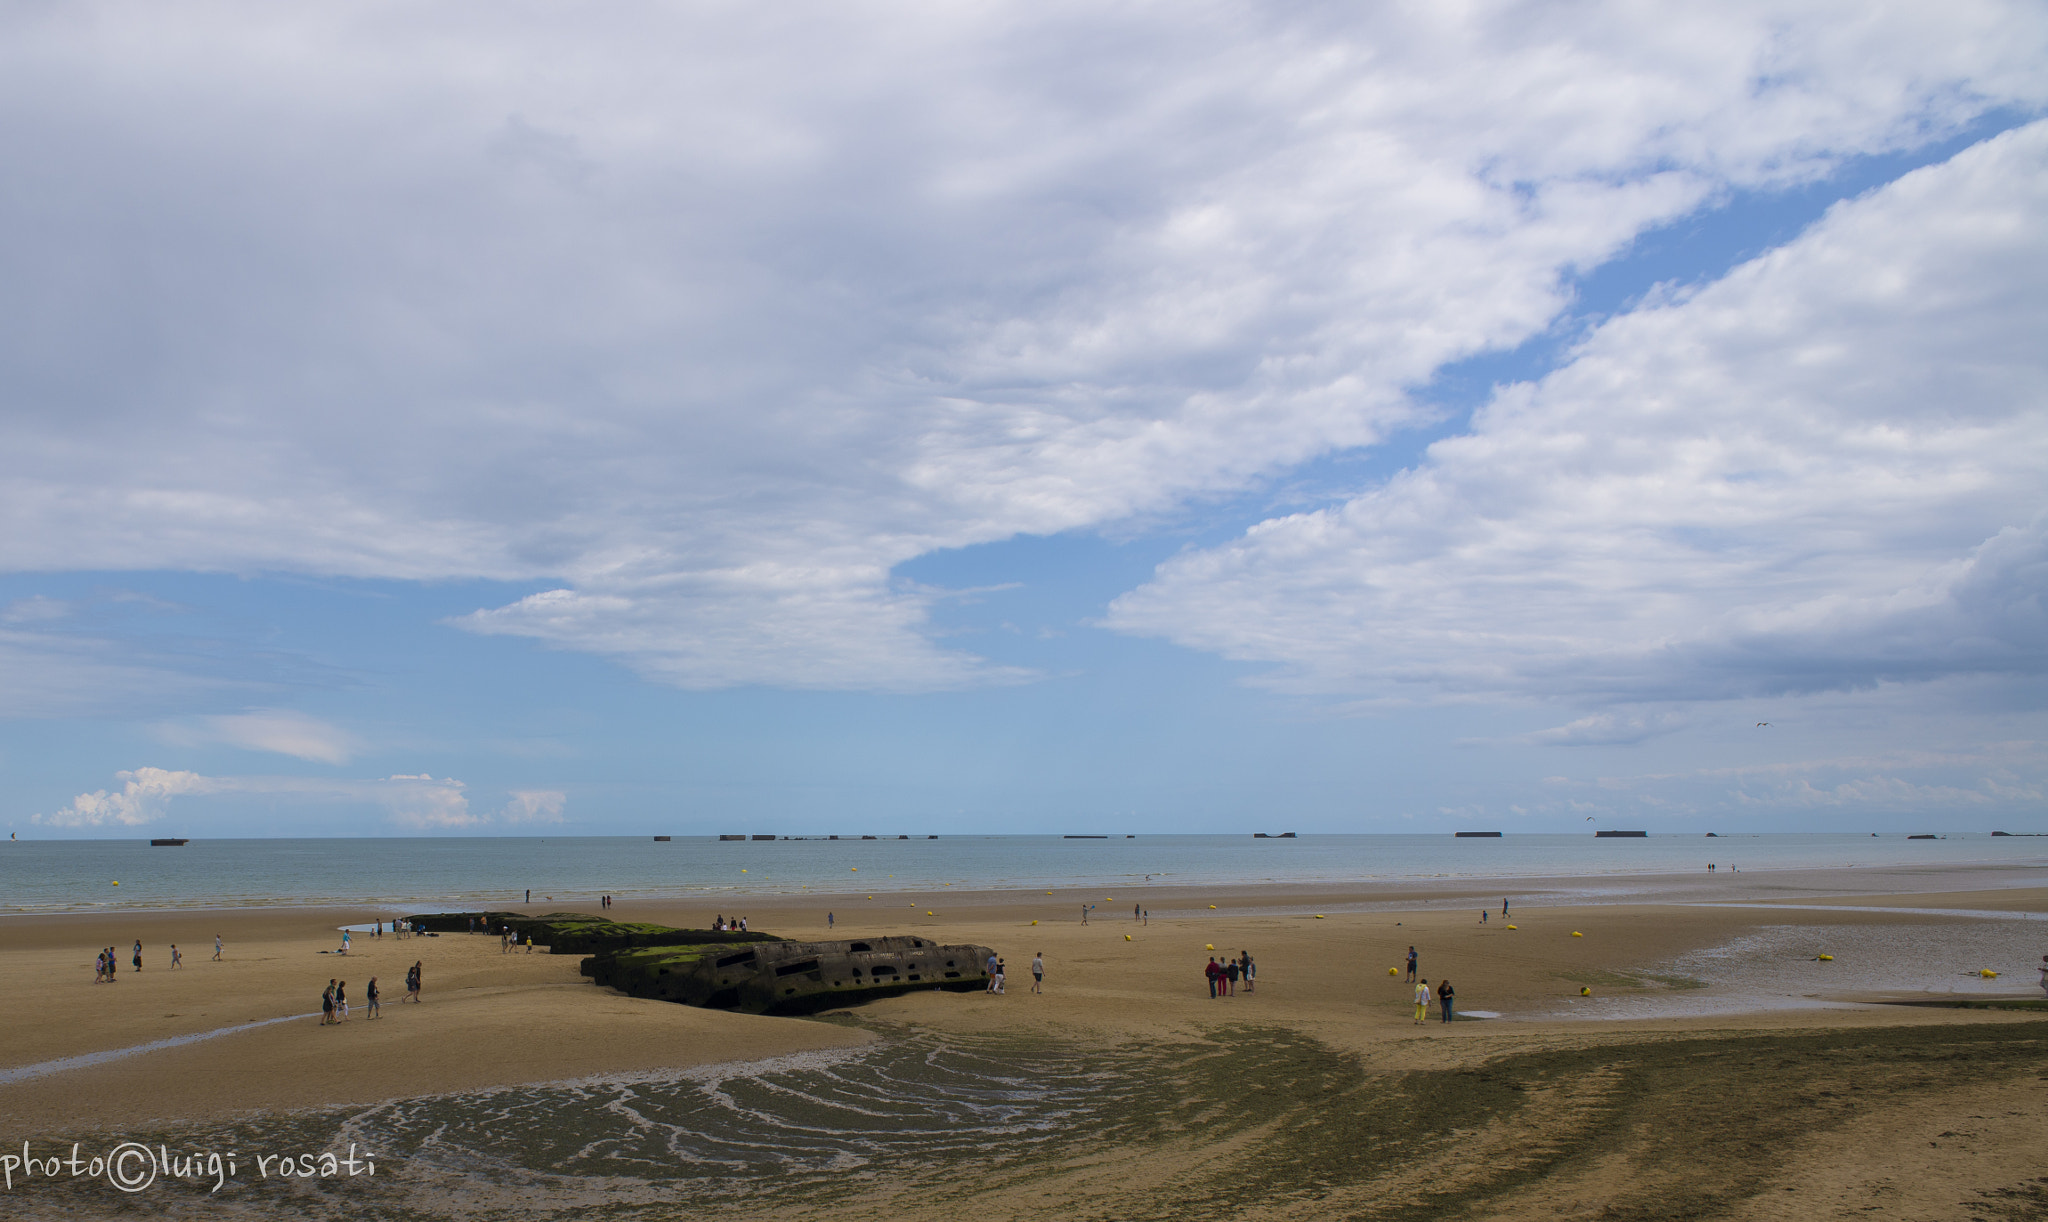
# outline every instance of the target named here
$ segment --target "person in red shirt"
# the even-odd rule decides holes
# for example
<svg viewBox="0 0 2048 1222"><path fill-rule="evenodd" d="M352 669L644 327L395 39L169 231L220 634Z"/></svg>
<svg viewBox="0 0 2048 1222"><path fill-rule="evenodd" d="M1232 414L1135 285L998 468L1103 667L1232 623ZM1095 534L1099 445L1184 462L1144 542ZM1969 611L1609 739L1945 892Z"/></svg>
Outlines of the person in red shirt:
<svg viewBox="0 0 2048 1222"><path fill-rule="evenodd" d="M1213 1000L1218 994L1219 981L1223 972L1215 958L1210 956L1205 972L1208 979L1210 994Z"/></svg>

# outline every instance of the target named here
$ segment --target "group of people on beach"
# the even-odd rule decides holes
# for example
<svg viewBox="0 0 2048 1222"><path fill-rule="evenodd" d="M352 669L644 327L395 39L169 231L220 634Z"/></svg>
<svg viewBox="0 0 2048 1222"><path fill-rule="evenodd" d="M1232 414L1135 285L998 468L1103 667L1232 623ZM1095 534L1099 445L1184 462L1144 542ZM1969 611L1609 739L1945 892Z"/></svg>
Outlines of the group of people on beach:
<svg viewBox="0 0 2048 1222"><path fill-rule="evenodd" d="M742 916L728 918L721 914L715 918L714 929L719 932L747 932L747 919Z"/></svg>
<svg viewBox="0 0 2048 1222"><path fill-rule="evenodd" d="M118 957L115 948L110 946L102 949L97 956L95 983L118 981ZM139 972L143 969L143 943L138 939L133 945L131 958L132 970ZM170 968L174 970L182 968L183 964L182 950L174 943L169 946ZM214 940L213 962L221 961L224 947L222 937L217 934Z"/></svg>
<svg viewBox="0 0 2048 1222"><path fill-rule="evenodd" d="M1240 988L1246 993L1253 993L1256 980L1256 964L1248 951L1243 951L1237 959L1226 958L1220 962L1212 954L1205 969L1205 975L1209 984L1211 998L1233 996Z"/></svg>
<svg viewBox="0 0 2048 1222"><path fill-rule="evenodd" d="M1419 977L1419 954L1416 946L1411 945L1407 951L1405 980L1414 986L1415 1024L1419 1025L1426 1020L1431 997L1428 979ZM1455 991L1450 981L1446 978L1440 981L1435 991L1442 1023L1453 1022ZM1502 912L1506 915L1508 904L1504 898Z"/></svg>
<svg viewBox="0 0 2048 1222"><path fill-rule="evenodd" d="M321 1025L336 1025L349 1019L346 981L331 978L329 984L323 994ZM422 961L416 961L408 971L406 978L406 996L400 1000L419 1003L423 969ZM368 981L365 992L365 1000L369 1019L381 1019L381 996L377 979L374 975Z"/></svg>

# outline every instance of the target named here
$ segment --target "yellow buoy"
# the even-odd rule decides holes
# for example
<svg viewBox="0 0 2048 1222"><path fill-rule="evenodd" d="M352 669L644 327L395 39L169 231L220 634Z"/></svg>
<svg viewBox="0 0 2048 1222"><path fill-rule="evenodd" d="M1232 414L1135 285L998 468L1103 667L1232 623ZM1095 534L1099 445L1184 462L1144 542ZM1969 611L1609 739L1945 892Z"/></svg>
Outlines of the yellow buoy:
<svg viewBox="0 0 2048 1222"><path fill-rule="evenodd" d="M1830 954L1826 954L1824 953L1817 956L1818 960L1824 962L1831 962L1835 958Z"/></svg>
<svg viewBox="0 0 2048 1222"><path fill-rule="evenodd" d="M1570 936L1575 937L1583 937L1582 933L1578 931L1572 931Z"/></svg>
<svg viewBox="0 0 2048 1222"><path fill-rule="evenodd" d="M1589 986L1582 986L1580 992L1580 996L1584 997L1588 997L1592 994Z"/></svg>
<svg viewBox="0 0 2048 1222"><path fill-rule="evenodd" d="M850 867L850 872L858 872L858 867Z"/></svg>
<svg viewBox="0 0 2048 1222"><path fill-rule="evenodd" d="M1034 920L1029 923L1033 926L1036 926L1040 923L1036 920Z"/></svg>
<svg viewBox="0 0 2048 1222"><path fill-rule="evenodd" d="M1213 904L1207 906L1211 910L1215 910L1217 906Z"/></svg>
<svg viewBox="0 0 2048 1222"><path fill-rule="evenodd" d="M120 884L118 880L113 880L111 884L113 886L118 887Z"/></svg>
<svg viewBox="0 0 2048 1222"><path fill-rule="evenodd" d="M1987 979L1997 978L2001 973L1990 969L1980 969L1980 977Z"/></svg>
<svg viewBox="0 0 2048 1222"><path fill-rule="evenodd" d="M1509 930L1518 930L1518 925L1510 924L1505 927Z"/></svg>
<svg viewBox="0 0 2048 1222"><path fill-rule="evenodd" d="M748 870L744 868L743 868L741 872L744 873L748 872Z"/></svg>
<svg viewBox="0 0 2048 1222"><path fill-rule="evenodd" d="M1214 951L1215 949L1214 944L1205 944L1205 949L1209 951Z"/></svg>
<svg viewBox="0 0 2048 1222"><path fill-rule="evenodd" d="M1124 936L1124 940L1129 941L1133 940L1131 935L1127 934Z"/></svg>
<svg viewBox="0 0 2048 1222"><path fill-rule="evenodd" d="M932 916L936 914L932 911L928 910L927 912L927 916Z"/></svg>
<svg viewBox="0 0 2048 1222"><path fill-rule="evenodd" d="M1314 919L1325 919L1325 916L1322 914L1315 914Z"/></svg>

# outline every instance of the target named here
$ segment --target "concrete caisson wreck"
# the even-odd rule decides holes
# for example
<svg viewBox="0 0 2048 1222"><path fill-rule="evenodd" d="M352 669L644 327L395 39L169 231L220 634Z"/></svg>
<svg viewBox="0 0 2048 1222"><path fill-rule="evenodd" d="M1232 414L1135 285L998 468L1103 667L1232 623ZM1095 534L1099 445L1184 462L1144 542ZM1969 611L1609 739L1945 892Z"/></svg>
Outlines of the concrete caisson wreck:
<svg viewBox="0 0 2048 1222"><path fill-rule="evenodd" d="M977 990L987 987L986 963L994 953L988 946L937 943L922 937L900 936L823 942L774 941L743 945L670 946L623 949L587 957L580 967L594 982L634 996L757 1014L804 1014L875 998L925 990Z"/></svg>

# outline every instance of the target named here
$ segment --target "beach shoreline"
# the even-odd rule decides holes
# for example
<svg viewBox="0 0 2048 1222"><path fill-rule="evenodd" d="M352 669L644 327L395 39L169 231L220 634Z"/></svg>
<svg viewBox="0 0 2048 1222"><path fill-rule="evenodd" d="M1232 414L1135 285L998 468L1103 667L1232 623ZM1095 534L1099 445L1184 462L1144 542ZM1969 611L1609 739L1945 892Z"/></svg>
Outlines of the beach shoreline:
<svg viewBox="0 0 2048 1222"><path fill-rule="evenodd" d="M1946 866L1924 871L1838 870L1709 877L1637 876L1598 901L1546 902L1548 879L1502 889L1494 879L1323 886L1168 887L1097 893L946 888L922 893L761 894L725 907L757 930L800 939L907 934L994 946L1010 960L1011 997L917 993L860 1007L861 1018L971 1033L1007 1032L1103 1043L1173 1033L1195 1038L1219 1020L1250 1014L1367 1059L1423 1034L1477 1056L1497 1040L1614 1038L1618 1029L1660 1039L1676 1033L2010 1021L1998 1012L1880 1007L1869 989L1839 1002L1822 997L1690 1015L1681 1011L1698 989L1657 979L1658 965L1782 928L1844 931L1881 945L1887 931L2016 926L2008 912L2042 918L2041 953L2048 953L2048 890L2008 867ZM577 956L503 951L491 935L357 937L344 957L336 929L389 915L350 906L0 916L0 964L28 1016L0 1031L0 1073L244 1025L249 1030L0 1084L0 1109L40 1132L343 1104L612 1074L677 1072L690 1067L860 1045L875 1038L859 1025L714 1012L620 996L582 979ZM1424 976L1451 975L1467 1008L1506 1015L1513 1022L1412 1025L1399 965L1409 944L1421 946ZM1210 946L1219 957L1251 949L1262 969L1257 993L1211 1002L1199 973ZM704 928L717 913L694 898L619 902L609 917ZM329 978L348 979L356 1008L349 1024L323 1030L316 1019L258 1024L311 1011ZM1051 966L1046 997L1026 996L1024 964L1041 949ZM93 947L116 947L118 983L92 983ZM519 911L600 911L592 896L537 900ZM1643 1006L1643 1015L1593 1024L1583 1021L1618 998ZM425 963L423 1004L400 1003L407 966ZM373 1023L362 1014L363 984L379 977L385 1015ZM145 971L128 965L134 940L145 942ZM186 964L173 973L164 962L173 940ZM216 932L227 943L223 963L210 962ZM2013 976L2005 992L2023 996L2033 982Z"/></svg>

